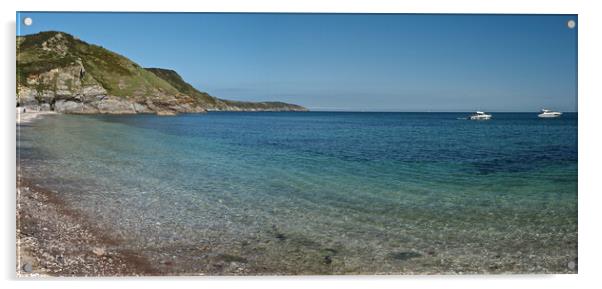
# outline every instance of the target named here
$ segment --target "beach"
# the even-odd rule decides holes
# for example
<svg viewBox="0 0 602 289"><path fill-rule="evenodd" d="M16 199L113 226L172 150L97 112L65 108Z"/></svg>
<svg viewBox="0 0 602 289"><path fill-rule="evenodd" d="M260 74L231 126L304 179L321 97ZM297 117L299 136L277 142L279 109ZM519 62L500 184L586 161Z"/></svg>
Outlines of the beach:
<svg viewBox="0 0 602 289"><path fill-rule="evenodd" d="M94 229L94 224L78 212L69 208L55 193L33 186L23 181L18 184L17 229L17 275L21 277L50 276L124 276L157 275L158 271L154 270L144 258L132 252L120 249L120 242L107 236L100 231Z"/></svg>
<svg viewBox="0 0 602 289"><path fill-rule="evenodd" d="M53 115L57 114L56 112L52 111L30 111L24 112L18 108L17 109L17 114L16 123L18 124L22 124L29 123L41 117L48 115Z"/></svg>

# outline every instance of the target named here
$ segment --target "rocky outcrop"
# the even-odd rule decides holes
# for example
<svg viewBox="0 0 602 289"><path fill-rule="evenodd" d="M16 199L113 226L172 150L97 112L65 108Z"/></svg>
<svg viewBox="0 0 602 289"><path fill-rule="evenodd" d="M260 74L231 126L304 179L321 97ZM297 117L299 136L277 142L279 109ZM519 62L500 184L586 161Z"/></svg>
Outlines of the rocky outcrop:
<svg viewBox="0 0 602 289"><path fill-rule="evenodd" d="M82 77L85 73L85 69L80 61L74 64L66 67L52 69L46 72L35 75L30 75L26 80L27 85L22 85L18 87L17 101L18 106L23 107L29 111L43 111L52 110L64 113L115 113L119 114L132 113L151 113L152 111L146 105L118 97L108 95L107 91L98 83L91 82L87 83L83 83Z"/></svg>
<svg viewBox="0 0 602 289"><path fill-rule="evenodd" d="M148 113L160 113L164 115L173 114L179 112L193 113L204 112L205 109L183 95L159 99L155 101L151 99L126 98L111 95L99 83L92 79L84 79L86 71L80 60L71 65L59 68L55 68L43 73L27 76L26 85L18 86L17 105L29 111L54 111L63 113L82 114L125 114Z"/></svg>

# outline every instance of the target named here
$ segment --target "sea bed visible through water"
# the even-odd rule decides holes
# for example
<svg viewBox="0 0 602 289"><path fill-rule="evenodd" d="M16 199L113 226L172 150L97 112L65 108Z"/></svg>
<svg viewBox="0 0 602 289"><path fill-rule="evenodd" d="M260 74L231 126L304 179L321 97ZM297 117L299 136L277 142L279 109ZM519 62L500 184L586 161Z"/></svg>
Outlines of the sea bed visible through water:
<svg viewBox="0 0 602 289"><path fill-rule="evenodd" d="M28 182L52 192L104 235L121 242L108 244L106 249L140 253L160 274L363 274L476 273L576 273L577 251L577 115L569 113L558 119L538 119L535 113L496 113L493 120L480 122L457 119L467 115L462 113L348 113L319 112L297 113L215 113L163 117L148 115L52 115L18 127L18 157L20 176Z"/></svg>

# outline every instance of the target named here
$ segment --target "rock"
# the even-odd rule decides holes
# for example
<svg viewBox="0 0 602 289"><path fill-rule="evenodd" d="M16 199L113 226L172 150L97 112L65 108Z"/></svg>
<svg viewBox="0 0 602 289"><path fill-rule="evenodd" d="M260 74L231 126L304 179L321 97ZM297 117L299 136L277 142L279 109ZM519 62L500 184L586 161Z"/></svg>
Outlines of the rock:
<svg viewBox="0 0 602 289"><path fill-rule="evenodd" d="M128 101L119 99L115 97L107 97L102 100L94 102L91 105L96 106L101 113L124 114L135 114L136 112L133 102Z"/></svg>
<svg viewBox="0 0 602 289"><path fill-rule="evenodd" d="M103 248L97 247L92 250L92 251L95 255L99 257L105 255L106 253L105 249Z"/></svg>
<svg viewBox="0 0 602 289"><path fill-rule="evenodd" d="M138 103L133 103L133 107L136 112L139 113L152 113L152 109L151 111L146 105Z"/></svg>
<svg viewBox="0 0 602 289"><path fill-rule="evenodd" d="M62 33L58 33L42 43L42 49L49 52L54 52L62 56L66 56L68 49L67 42L63 34Z"/></svg>
<svg viewBox="0 0 602 289"><path fill-rule="evenodd" d="M78 113L83 111L83 103L79 102L71 101L59 100L55 102L55 111L62 113Z"/></svg>
<svg viewBox="0 0 602 289"><path fill-rule="evenodd" d="M81 88L81 93L84 97L84 99L98 99L102 100L103 98L107 96L107 92L102 86L98 85L91 85L89 86L85 86Z"/></svg>
<svg viewBox="0 0 602 289"><path fill-rule="evenodd" d="M31 273L33 270L32 264L30 263L25 263L22 267L23 271L29 273Z"/></svg>
<svg viewBox="0 0 602 289"><path fill-rule="evenodd" d="M282 233L276 233L275 237L279 240L282 241L286 240L286 236Z"/></svg>
<svg viewBox="0 0 602 289"><path fill-rule="evenodd" d="M569 264L567 265L570 270L575 270L577 266L577 265L575 261L571 261L567 263Z"/></svg>
<svg viewBox="0 0 602 289"><path fill-rule="evenodd" d="M388 257L392 259L400 261L404 261L410 259L419 257L423 256L421 254L414 252L409 251L407 252L394 252L389 254Z"/></svg>
<svg viewBox="0 0 602 289"><path fill-rule="evenodd" d="M38 106L38 102L36 98L37 94L35 90L28 87L22 86L18 86L18 90L17 103L20 107L25 107Z"/></svg>
<svg viewBox="0 0 602 289"><path fill-rule="evenodd" d="M42 103L39 107L39 111L51 111L52 109L50 105L51 104L46 103Z"/></svg>

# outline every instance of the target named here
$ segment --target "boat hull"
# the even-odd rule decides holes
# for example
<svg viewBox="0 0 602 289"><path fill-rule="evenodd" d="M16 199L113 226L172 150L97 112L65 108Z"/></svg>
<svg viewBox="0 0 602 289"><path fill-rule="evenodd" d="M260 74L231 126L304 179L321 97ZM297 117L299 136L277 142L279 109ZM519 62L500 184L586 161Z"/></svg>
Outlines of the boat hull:
<svg viewBox="0 0 602 289"><path fill-rule="evenodd" d="M472 116L468 119L473 120L487 120L491 119L491 116Z"/></svg>
<svg viewBox="0 0 602 289"><path fill-rule="evenodd" d="M557 118L561 116L563 114L539 114L538 117L541 118Z"/></svg>

